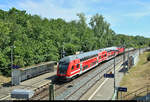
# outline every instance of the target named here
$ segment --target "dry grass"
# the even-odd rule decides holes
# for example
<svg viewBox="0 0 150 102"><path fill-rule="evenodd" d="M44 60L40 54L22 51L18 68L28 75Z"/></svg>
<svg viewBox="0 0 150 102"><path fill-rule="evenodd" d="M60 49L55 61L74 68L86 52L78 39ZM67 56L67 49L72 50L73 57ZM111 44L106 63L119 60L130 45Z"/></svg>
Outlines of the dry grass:
<svg viewBox="0 0 150 102"><path fill-rule="evenodd" d="M125 87L129 88L128 89L128 92L126 94L130 93L134 91L143 87L144 87L149 84L150 86L150 61L149 63L146 59L148 55L150 52L145 52L144 54L140 55L139 60L139 61L136 66L132 67L129 71L129 73L125 75L120 83L120 86Z"/></svg>
<svg viewBox="0 0 150 102"><path fill-rule="evenodd" d="M0 75L0 87L3 83L7 83L11 81L11 77L7 77Z"/></svg>

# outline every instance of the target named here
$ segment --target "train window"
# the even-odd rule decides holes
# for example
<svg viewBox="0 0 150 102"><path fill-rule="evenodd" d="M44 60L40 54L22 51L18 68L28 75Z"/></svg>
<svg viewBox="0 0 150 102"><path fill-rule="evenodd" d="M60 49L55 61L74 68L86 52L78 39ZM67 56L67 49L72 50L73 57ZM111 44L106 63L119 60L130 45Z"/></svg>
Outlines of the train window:
<svg viewBox="0 0 150 102"><path fill-rule="evenodd" d="M96 61L91 63L94 65L96 64Z"/></svg>
<svg viewBox="0 0 150 102"><path fill-rule="evenodd" d="M72 66L72 71L74 68L74 66Z"/></svg>
<svg viewBox="0 0 150 102"><path fill-rule="evenodd" d="M115 52L112 54L115 55Z"/></svg>
<svg viewBox="0 0 150 102"><path fill-rule="evenodd" d="M92 63L89 65L92 66L94 64Z"/></svg>
<svg viewBox="0 0 150 102"><path fill-rule="evenodd" d="M86 57L85 57L81 59L79 60L82 61L86 60Z"/></svg>
<svg viewBox="0 0 150 102"><path fill-rule="evenodd" d="M86 65L86 68L88 68L88 65Z"/></svg>
<svg viewBox="0 0 150 102"><path fill-rule="evenodd" d="M81 62L89 59L95 57L99 55L97 54L89 56L88 56L80 59Z"/></svg>
<svg viewBox="0 0 150 102"><path fill-rule="evenodd" d="M107 54L104 54L104 58L106 55Z"/></svg>
<svg viewBox="0 0 150 102"><path fill-rule="evenodd" d="M92 65L94 65L94 62L92 62Z"/></svg>
<svg viewBox="0 0 150 102"><path fill-rule="evenodd" d="M61 62L59 62L59 73L64 74L67 72L68 67L69 63Z"/></svg>
<svg viewBox="0 0 150 102"><path fill-rule="evenodd" d="M85 69L85 66L82 68Z"/></svg>
<svg viewBox="0 0 150 102"><path fill-rule="evenodd" d="M95 64L92 62L91 65L92 66Z"/></svg>
<svg viewBox="0 0 150 102"><path fill-rule="evenodd" d="M85 65L83 68L84 70L88 68L88 65Z"/></svg>
<svg viewBox="0 0 150 102"><path fill-rule="evenodd" d="M77 68L79 68L79 64L77 64Z"/></svg>
<svg viewBox="0 0 150 102"><path fill-rule="evenodd" d="M101 59L101 56L99 56L99 59Z"/></svg>

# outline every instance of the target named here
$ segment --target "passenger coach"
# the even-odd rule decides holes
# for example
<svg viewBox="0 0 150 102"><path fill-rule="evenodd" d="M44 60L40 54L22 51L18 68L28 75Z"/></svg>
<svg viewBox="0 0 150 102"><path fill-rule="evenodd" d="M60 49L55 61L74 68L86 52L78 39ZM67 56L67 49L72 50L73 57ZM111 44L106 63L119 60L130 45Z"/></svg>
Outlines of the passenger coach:
<svg viewBox="0 0 150 102"><path fill-rule="evenodd" d="M72 79L76 76L80 75L85 72L91 69L96 66L100 63L104 61L108 60L121 53L125 50L124 49L123 47L111 47L107 48L91 51L75 55L67 56L61 59L58 64L57 69L57 78L60 80L65 81L63 80L68 80Z"/></svg>

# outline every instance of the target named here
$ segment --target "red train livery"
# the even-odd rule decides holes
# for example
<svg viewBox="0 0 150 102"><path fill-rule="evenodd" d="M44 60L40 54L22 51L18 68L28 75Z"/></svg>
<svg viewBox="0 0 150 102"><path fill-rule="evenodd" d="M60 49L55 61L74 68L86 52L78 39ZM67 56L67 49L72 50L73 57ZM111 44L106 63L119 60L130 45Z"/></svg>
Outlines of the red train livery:
<svg viewBox="0 0 150 102"><path fill-rule="evenodd" d="M81 75L83 73L96 66L100 63L104 61L108 60L119 54L123 53L125 49L124 47L110 47L108 48L107 48L91 51L75 55L67 56L61 59L60 60L57 67L57 78L60 80L65 81L63 80L68 80L72 79L76 76Z"/></svg>

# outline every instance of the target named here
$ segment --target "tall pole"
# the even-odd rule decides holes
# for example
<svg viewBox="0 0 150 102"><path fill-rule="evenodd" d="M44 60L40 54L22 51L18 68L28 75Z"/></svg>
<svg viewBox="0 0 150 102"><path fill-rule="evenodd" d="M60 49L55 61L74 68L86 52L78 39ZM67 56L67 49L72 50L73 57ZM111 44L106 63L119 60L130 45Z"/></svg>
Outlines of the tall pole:
<svg viewBox="0 0 150 102"><path fill-rule="evenodd" d="M9 47L11 48L11 76L12 80L11 78L11 84L14 85L13 78L13 46Z"/></svg>
<svg viewBox="0 0 150 102"><path fill-rule="evenodd" d="M11 68L13 68L13 46L11 46Z"/></svg>
<svg viewBox="0 0 150 102"><path fill-rule="evenodd" d="M63 54L65 54L64 49L64 41L62 47L63 47L61 51L61 57L62 59L65 55Z"/></svg>
<svg viewBox="0 0 150 102"><path fill-rule="evenodd" d="M123 67L125 70L125 46L124 44L124 48L123 59ZM125 76L125 72L124 70L124 74Z"/></svg>
<svg viewBox="0 0 150 102"><path fill-rule="evenodd" d="M66 57L65 56L64 45L64 41L63 43L63 47L62 58Z"/></svg>
<svg viewBox="0 0 150 102"><path fill-rule="evenodd" d="M114 58L114 95L115 93L116 87L116 83L115 80L116 82L115 75L115 55Z"/></svg>
<svg viewBox="0 0 150 102"><path fill-rule="evenodd" d="M129 47L128 49L128 71L129 69Z"/></svg>
<svg viewBox="0 0 150 102"><path fill-rule="evenodd" d="M139 48L139 56L140 54L140 46Z"/></svg>
<svg viewBox="0 0 150 102"><path fill-rule="evenodd" d="M54 88L55 88L54 84L50 84L49 87L49 100L54 100L55 99L55 95Z"/></svg>
<svg viewBox="0 0 150 102"><path fill-rule="evenodd" d="M12 80L11 78L11 84L14 85L13 78L13 62L14 64L13 59L13 51L15 47L16 49L16 47L12 45L11 47L10 45L11 51L11 76Z"/></svg>
<svg viewBox="0 0 150 102"><path fill-rule="evenodd" d="M125 61L125 42L123 45L124 50L123 55L123 64Z"/></svg>

